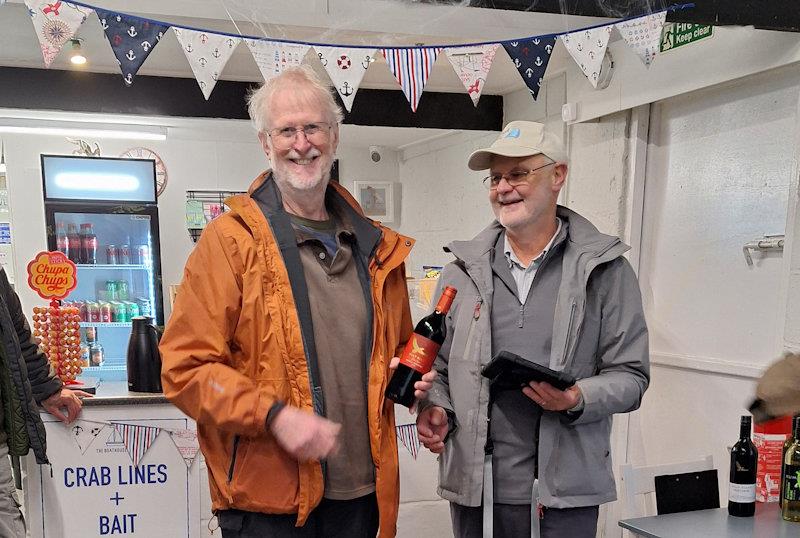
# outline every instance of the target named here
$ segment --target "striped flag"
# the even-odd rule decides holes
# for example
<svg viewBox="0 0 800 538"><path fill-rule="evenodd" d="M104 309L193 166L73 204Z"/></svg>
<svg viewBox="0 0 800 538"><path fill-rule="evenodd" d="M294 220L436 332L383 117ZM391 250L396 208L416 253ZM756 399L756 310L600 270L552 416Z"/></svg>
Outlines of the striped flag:
<svg viewBox="0 0 800 538"><path fill-rule="evenodd" d="M157 437L161 430L159 427L152 427L130 424L112 423L116 432L122 437L123 443L132 460L134 465L138 464Z"/></svg>
<svg viewBox="0 0 800 538"><path fill-rule="evenodd" d="M391 71L400 85L411 105L412 111L416 112L419 101L434 64L442 48L407 48L403 49L381 49Z"/></svg>
<svg viewBox="0 0 800 538"><path fill-rule="evenodd" d="M417 431L416 424L412 423L399 426L396 426L396 435L406 449L411 453L412 457L416 460L419 451L420 443Z"/></svg>

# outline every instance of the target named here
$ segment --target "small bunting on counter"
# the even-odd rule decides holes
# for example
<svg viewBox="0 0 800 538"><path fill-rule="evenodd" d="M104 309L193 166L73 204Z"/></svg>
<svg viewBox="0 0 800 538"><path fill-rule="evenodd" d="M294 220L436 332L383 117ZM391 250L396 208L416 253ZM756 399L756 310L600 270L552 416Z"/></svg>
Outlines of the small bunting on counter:
<svg viewBox="0 0 800 538"><path fill-rule="evenodd" d="M396 433L398 438L406 449L407 449L416 461L418 453L419 452L420 442L417 431L416 424L411 423L399 426L396 426Z"/></svg>
<svg viewBox="0 0 800 538"><path fill-rule="evenodd" d="M138 465L160 432L160 428L130 424L111 423L116 432L122 439L122 441L134 465Z"/></svg>
<svg viewBox="0 0 800 538"><path fill-rule="evenodd" d="M105 424L90 423L80 420L78 420L70 426L70 432L73 439L81 454L85 454L90 446L98 436L102 433L106 426Z"/></svg>
<svg viewBox="0 0 800 538"><path fill-rule="evenodd" d="M190 469L199 451L199 444L196 430L190 429L179 429L177 430L167 430L169 435L178 451L181 455L188 469Z"/></svg>

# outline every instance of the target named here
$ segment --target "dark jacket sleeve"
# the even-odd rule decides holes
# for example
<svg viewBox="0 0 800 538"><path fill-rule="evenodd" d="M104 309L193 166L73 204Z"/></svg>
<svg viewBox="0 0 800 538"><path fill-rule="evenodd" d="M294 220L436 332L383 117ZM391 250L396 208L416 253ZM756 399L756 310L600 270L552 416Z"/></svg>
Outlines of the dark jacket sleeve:
<svg viewBox="0 0 800 538"><path fill-rule="evenodd" d="M63 384L55 375L45 354L41 352L33 338L18 296L11 286L4 270L0 268L0 291L7 306L20 346L22 357L26 365L29 380L35 401L40 403L61 389Z"/></svg>

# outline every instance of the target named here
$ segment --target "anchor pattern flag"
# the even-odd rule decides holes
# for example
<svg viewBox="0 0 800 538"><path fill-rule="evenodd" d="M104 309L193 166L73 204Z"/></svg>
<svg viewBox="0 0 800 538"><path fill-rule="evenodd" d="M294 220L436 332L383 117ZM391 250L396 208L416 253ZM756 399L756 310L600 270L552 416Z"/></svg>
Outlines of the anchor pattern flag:
<svg viewBox="0 0 800 538"><path fill-rule="evenodd" d="M450 62L463 84L474 105L477 106L499 44L486 44L477 46L444 48L445 52Z"/></svg>
<svg viewBox="0 0 800 538"><path fill-rule="evenodd" d="M98 9L96 12L106 36L117 59L126 85L131 85L134 77L146 59L169 28L169 26L108 11Z"/></svg>
<svg viewBox="0 0 800 538"><path fill-rule="evenodd" d="M556 36L544 36L527 40L513 41L502 44L527 86L534 100L537 98L556 40Z"/></svg>
<svg viewBox="0 0 800 538"><path fill-rule="evenodd" d="M260 40L246 39L245 42L261 72L265 80L269 80L278 75L287 67L301 65L306 54L310 48L310 45L304 45Z"/></svg>
<svg viewBox="0 0 800 538"><path fill-rule="evenodd" d="M416 424L412 423L398 426L396 426L396 435L406 449L411 453L412 456L416 461L420 445L420 442L417 431Z"/></svg>
<svg viewBox="0 0 800 538"><path fill-rule="evenodd" d="M355 95L366 71L374 60L376 49L315 46L319 59L329 76L347 111L351 111Z"/></svg>
<svg viewBox="0 0 800 538"><path fill-rule="evenodd" d="M161 430L157 427L143 426L130 424L112 423L116 433L120 435L127 451L131 458L134 465L138 465L141 460L157 437Z"/></svg>
<svg viewBox="0 0 800 538"><path fill-rule="evenodd" d="M186 463L187 469L190 469L196 457L199 450L199 445L196 430L188 429L181 429L177 430L169 430L168 432L174 444Z"/></svg>
<svg viewBox="0 0 800 538"><path fill-rule="evenodd" d="M88 449L94 441L102 432L105 428L106 424L91 423L78 420L69 428L75 443L82 454L85 454Z"/></svg>
<svg viewBox="0 0 800 538"><path fill-rule="evenodd" d="M442 48L405 48L401 49L381 49L391 71L397 80L410 103L412 111L416 112L419 101L434 64Z"/></svg>
<svg viewBox="0 0 800 538"><path fill-rule="evenodd" d="M196 30L173 28L176 36L183 49L192 70L207 101L226 64L241 39L237 37Z"/></svg>
<svg viewBox="0 0 800 538"><path fill-rule="evenodd" d="M63 47L75 34L78 29L92 12L92 9L61 1L54 2L45 0L25 0L26 4L39 40L45 66L49 68L54 59Z"/></svg>
<svg viewBox="0 0 800 538"><path fill-rule="evenodd" d="M666 16L666 11L653 14L615 24L618 30L625 41L636 53L648 68L655 58L659 50L662 31Z"/></svg>
<svg viewBox="0 0 800 538"><path fill-rule="evenodd" d="M602 62L607 48L610 35L613 25L579 31L562 35L561 40L577 64L593 86L597 87Z"/></svg>

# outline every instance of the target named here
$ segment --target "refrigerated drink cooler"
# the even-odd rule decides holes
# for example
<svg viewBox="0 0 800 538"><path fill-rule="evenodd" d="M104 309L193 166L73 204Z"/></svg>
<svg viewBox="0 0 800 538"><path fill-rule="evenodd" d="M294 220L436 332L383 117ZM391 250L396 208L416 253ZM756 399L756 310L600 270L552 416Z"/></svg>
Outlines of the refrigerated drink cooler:
<svg viewBox="0 0 800 538"><path fill-rule="evenodd" d="M164 323L158 215L156 200L155 164L153 160L106 158L53 155L42 155L43 186L49 249L63 251L77 266L77 287L70 294L65 303L78 307L80 312L84 375L106 380L126 380L126 355L133 317L150 315L158 326Z"/></svg>

